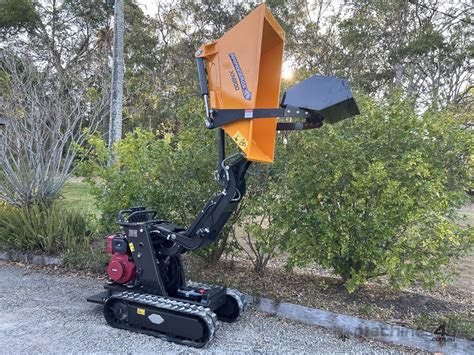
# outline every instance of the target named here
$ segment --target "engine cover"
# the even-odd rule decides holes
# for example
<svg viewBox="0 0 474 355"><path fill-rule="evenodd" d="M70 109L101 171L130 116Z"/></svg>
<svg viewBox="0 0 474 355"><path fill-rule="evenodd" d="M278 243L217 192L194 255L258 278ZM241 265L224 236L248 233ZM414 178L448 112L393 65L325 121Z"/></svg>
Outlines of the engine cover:
<svg viewBox="0 0 474 355"><path fill-rule="evenodd" d="M124 284L132 281L135 276L136 272L136 267L133 261L130 261L127 254L114 253L109 263L107 268L107 272L110 278L114 281L118 283Z"/></svg>

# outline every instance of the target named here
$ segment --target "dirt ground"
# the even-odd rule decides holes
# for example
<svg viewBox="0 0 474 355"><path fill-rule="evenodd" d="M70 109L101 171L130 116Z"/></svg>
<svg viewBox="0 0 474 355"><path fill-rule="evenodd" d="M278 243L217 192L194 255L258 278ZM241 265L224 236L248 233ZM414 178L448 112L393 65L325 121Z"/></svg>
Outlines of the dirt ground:
<svg viewBox="0 0 474 355"><path fill-rule="evenodd" d="M468 256L462 259L459 264L459 275L455 279L452 287L462 290L470 291L474 299L474 252Z"/></svg>
<svg viewBox="0 0 474 355"><path fill-rule="evenodd" d="M470 291L474 300L474 250L470 255L462 259L459 264L459 274L456 278L452 286L461 290ZM460 210L466 216L466 220L461 224L474 226L474 203L472 202Z"/></svg>

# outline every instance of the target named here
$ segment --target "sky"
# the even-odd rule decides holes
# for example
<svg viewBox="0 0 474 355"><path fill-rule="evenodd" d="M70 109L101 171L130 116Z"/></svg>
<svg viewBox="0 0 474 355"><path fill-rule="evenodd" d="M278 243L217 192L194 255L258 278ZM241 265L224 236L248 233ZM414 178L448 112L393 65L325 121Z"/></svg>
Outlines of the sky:
<svg viewBox="0 0 474 355"><path fill-rule="evenodd" d="M158 0L137 0L137 2L144 12L148 15L153 16L156 14L157 6L157 1L160 1ZM282 78L286 80L291 80L293 76L293 71L291 63L289 61L285 61L283 64L282 71ZM169 0L164 0L167 1L171 1Z"/></svg>
<svg viewBox="0 0 474 355"><path fill-rule="evenodd" d="M137 2L144 12L148 15L152 16L156 14L157 6L157 1L160 1L158 0L137 0ZM169 2L169 0L165 0L165 1L162 0L162 2Z"/></svg>

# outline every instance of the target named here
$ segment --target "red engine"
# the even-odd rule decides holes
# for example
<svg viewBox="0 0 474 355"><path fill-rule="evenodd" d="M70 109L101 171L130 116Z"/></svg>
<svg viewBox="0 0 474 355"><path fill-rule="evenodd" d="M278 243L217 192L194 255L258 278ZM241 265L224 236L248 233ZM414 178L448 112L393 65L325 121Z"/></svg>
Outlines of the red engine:
<svg viewBox="0 0 474 355"><path fill-rule="evenodd" d="M107 272L110 278L114 281L121 284L125 284L132 281L134 279L136 272L136 267L133 261L129 247L125 236L119 235L111 235L107 237L107 245L106 250L108 254L112 254L112 257L107 267Z"/></svg>

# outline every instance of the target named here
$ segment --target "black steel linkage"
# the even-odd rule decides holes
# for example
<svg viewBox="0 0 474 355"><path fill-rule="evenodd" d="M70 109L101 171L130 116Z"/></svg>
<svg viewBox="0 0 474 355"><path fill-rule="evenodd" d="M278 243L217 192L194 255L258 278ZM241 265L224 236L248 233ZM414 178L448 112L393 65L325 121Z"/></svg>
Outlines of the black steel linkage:
<svg viewBox="0 0 474 355"><path fill-rule="evenodd" d="M206 73L204 62L203 58L196 58L196 62L198 71L198 75L200 87L201 95L208 95L208 89Z"/></svg>
<svg viewBox="0 0 474 355"><path fill-rule="evenodd" d="M277 125L277 131L292 131L290 130L297 131L311 129L318 128L322 127L323 123L322 119L318 121L314 120L314 121L307 120L306 122L278 122Z"/></svg>
<svg viewBox="0 0 474 355"><path fill-rule="evenodd" d="M269 118L284 117L309 118L315 115L316 113L300 108L288 106L284 108L269 108L247 109L215 109L211 110L212 126L207 128L213 128L220 127L238 120L247 119Z"/></svg>
<svg viewBox="0 0 474 355"><path fill-rule="evenodd" d="M218 133L217 131L218 139L218 161L217 170L219 175L221 172L222 166L221 168L222 163L225 158L225 133L223 129L222 128L218 128Z"/></svg>

